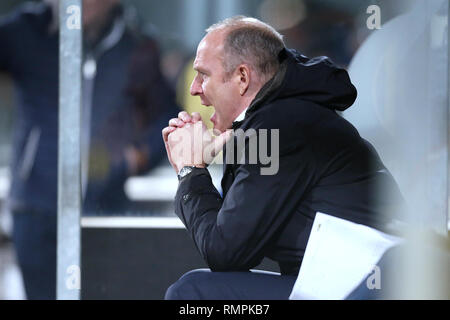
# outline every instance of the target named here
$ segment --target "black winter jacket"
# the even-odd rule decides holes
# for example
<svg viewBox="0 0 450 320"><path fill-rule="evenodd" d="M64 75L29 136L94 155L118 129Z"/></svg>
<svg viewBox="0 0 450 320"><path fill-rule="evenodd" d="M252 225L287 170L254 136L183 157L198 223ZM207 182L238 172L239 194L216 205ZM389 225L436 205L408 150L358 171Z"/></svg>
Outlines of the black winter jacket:
<svg viewBox="0 0 450 320"><path fill-rule="evenodd" d="M281 68L274 78L263 87L247 110L244 120L232 127L246 130L255 129L259 137L259 129L279 129L279 169L275 175L262 175L260 169L265 166L259 160L257 164L225 164L222 182L223 196L216 190L207 169L196 170L180 181L175 200L176 212L186 226L203 258L213 271L226 271L247 270L258 265L265 256L279 262L281 274L298 274L316 211L321 212L380 229L389 221L386 213L402 203L402 197L393 178L383 164L374 148L360 136L355 128L337 113L351 106L356 98L356 90L351 83L346 71L337 67L326 57L310 59L292 50L285 49L280 54Z"/></svg>

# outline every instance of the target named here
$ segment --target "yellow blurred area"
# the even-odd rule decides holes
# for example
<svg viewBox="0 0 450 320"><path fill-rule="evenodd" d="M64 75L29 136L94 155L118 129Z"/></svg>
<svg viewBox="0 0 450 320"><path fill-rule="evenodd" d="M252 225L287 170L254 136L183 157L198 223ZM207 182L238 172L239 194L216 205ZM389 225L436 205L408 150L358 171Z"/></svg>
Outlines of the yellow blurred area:
<svg viewBox="0 0 450 320"><path fill-rule="evenodd" d="M214 107L206 107L202 105L199 96L190 96L190 87L196 73L192 66L194 59L191 59L186 65L178 82L177 87L177 100L179 105L186 111L190 114L194 112L199 112L207 128L212 129L214 124L209 120L214 112Z"/></svg>

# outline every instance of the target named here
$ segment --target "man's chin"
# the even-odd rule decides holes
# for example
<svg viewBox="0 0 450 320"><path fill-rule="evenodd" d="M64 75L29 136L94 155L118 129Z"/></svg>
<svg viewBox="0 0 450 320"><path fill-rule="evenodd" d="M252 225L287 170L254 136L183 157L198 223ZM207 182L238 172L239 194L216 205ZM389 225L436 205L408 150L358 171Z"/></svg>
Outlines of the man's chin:
<svg viewBox="0 0 450 320"><path fill-rule="evenodd" d="M214 135L217 136L219 136L226 131L231 129L231 127L229 128L221 128L214 126L213 130L212 130Z"/></svg>
<svg viewBox="0 0 450 320"><path fill-rule="evenodd" d="M213 134L216 136L218 136L226 130L221 130L219 127L214 124L213 130Z"/></svg>
<svg viewBox="0 0 450 320"><path fill-rule="evenodd" d="M231 124L228 126L224 125L221 123L219 122L218 124L217 118L213 117L211 120L213 124L213 131L214 135L218 136L219 135L223 133L227 130L232 128L232 124Z"/></svg>

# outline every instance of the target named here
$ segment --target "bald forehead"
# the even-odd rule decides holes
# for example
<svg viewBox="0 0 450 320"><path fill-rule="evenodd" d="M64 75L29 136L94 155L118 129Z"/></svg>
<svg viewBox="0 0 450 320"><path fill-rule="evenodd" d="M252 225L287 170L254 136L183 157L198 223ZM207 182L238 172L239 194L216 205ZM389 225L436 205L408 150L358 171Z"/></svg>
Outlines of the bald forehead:
<svg viewBox="0 0 450 320"><path fill-rule="evenodd" d="M222 59L223 55L224 33L218 30L207 34L200 42L197 49L197 53L196 58L194 62L194 68L203 60L207 58L211 58Z"/></svg>
<svg viewBox="0 0 450 320"><path fill-rule="evenodd" d="M225 30L216 30L214 31L209 33L204 36L199 45L203 45L203 46L207 45L214 48L223 48L224 41L226 34Z"/></svg>

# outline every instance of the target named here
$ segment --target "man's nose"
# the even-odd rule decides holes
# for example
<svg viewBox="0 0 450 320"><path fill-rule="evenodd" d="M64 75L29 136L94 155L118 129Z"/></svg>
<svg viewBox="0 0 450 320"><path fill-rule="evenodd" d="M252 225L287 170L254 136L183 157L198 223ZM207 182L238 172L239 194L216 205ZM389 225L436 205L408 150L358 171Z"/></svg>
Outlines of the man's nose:
<svg viewBox="0 0 450 320"><path fill-rule="evenodd" d="M202 93L202 88L200 82L198 81L198 77L195 77L191 85L190 89L190 93L193 97L194 96L198 95Z"/></svg>

